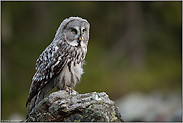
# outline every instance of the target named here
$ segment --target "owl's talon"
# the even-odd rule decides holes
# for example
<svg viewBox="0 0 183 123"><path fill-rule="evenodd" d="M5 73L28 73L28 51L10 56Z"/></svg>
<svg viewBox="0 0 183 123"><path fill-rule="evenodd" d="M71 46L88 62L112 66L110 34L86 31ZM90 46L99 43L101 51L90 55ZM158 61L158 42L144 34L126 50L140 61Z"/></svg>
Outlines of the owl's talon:
<svg viewBox="0 0 183 123"><path fill-rule="evenodd" d="M73 88L69 87L69 91Z"/></svg>
<svg viewBox="0 0 183 123"><path fill-rule="evenodd" d="M70 87L66 87L66 91L69 92L70 95L72 92L72 88Z"/></svg>
<svg viewBox="0 0 183 123"><path fill-rule="evenodd" d="M69 92L70 91L69 87L66 87L66 91Z"/></svg>

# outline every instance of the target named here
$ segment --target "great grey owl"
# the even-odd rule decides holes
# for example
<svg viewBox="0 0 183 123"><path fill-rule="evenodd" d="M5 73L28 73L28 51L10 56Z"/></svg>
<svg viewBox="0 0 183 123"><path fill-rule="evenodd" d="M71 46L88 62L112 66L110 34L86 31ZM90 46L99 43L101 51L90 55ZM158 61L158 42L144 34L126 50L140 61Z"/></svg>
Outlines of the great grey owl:
<svg viewBox="0 0 183 123"><path fill-rule="evenodd" d="M69 18L64 20L60 25L52 42L42 53L37 60L36 65L36 70L37 70L34 76L33 75L32 83L30 89L28 98L26 102L26 107L29 104L27 115L28 117L28 115L33 108L55 87L59 90L64 90L71 91L80 80L81 76L83 73L83 68L82 68L87 51L87 47L89 38L89 31L90 25L87 20L83 19L79 17L71 17Z"/></svg>

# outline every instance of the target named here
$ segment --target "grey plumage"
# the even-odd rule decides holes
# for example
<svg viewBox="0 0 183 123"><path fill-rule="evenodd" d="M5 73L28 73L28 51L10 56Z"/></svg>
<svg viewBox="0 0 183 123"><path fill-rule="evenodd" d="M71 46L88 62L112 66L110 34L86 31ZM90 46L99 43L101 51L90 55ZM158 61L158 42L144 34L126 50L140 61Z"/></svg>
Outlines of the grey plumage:
<svg viewBox="0 0 183 123"><path fill-rule="evenodd" d="M90 26L87 20L83 19L79 17L71 17L69 18L64 20L59 27L56 33L55 37L52 42L42 53L37 60L36 65L36 70L37 70L34 76L33 75L32 83L30 89L28 98L26 103L26 107L29 104L27 115L28 115L33 108L55 87L59 90L64 90L73 89L75 86L80 80L81 76L83 73L83 68L82 68L87 51L87 46L89 38L89 30Z"/></svg>

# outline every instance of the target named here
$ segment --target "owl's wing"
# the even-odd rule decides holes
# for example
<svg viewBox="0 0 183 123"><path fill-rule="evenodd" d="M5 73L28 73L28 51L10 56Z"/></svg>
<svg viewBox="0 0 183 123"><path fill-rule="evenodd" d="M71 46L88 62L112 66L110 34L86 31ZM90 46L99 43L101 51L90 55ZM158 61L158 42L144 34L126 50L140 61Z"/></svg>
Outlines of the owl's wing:
<svg viewBox="0 0 183 123"><path fill-rule="evenodd" d="M29 101L30 102L33 97L48 83L50 79L57 75L63 68L67 62L68 58L68 54L63 51L67 48L63 47L65 46L61 47L55 46L51 44L46 48L40 56L37 61L36 68L37 70L32 80L32 83L30 88L29 95L26 103L26 107Z"/></svg>

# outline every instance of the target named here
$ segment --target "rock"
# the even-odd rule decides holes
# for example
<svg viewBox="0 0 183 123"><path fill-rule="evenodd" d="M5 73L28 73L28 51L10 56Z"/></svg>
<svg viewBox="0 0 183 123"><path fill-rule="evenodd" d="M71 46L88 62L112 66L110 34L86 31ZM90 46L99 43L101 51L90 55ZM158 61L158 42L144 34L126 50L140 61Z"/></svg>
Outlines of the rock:
<svg viewBox="0 0 183 123"><path fill-rule="evenodd" d="M54 122L58 121L65 122L82 122L80 121L87 122L103 122L120 122L124 121L120 114L118 109L115 105L114 102L109 99L107 94L105 92L99 93L94 92L83 94L78 94L78 92L74 91L70 94L64 90L60 90L51 94L47 97L42 100L30 113L26 121L29 122L39 121L44 122L50 121Z"/></svg>
<svg viewBox="0 0 183 123"><path fill-rule="evenodd" d="M134 92L130 93L123 97L118 100L115 101L116 106L118 107L120 112L123 113L123 118L125 118L125 121L128 122L138 122L136 121L145 122L181 122L182 120L182 102L181 104L182 96L178 93L175 91L177 90L172 90L175 92L170 92L164 93L156 91L152 91L151 93L147 94L140 92Z"/></svg>

